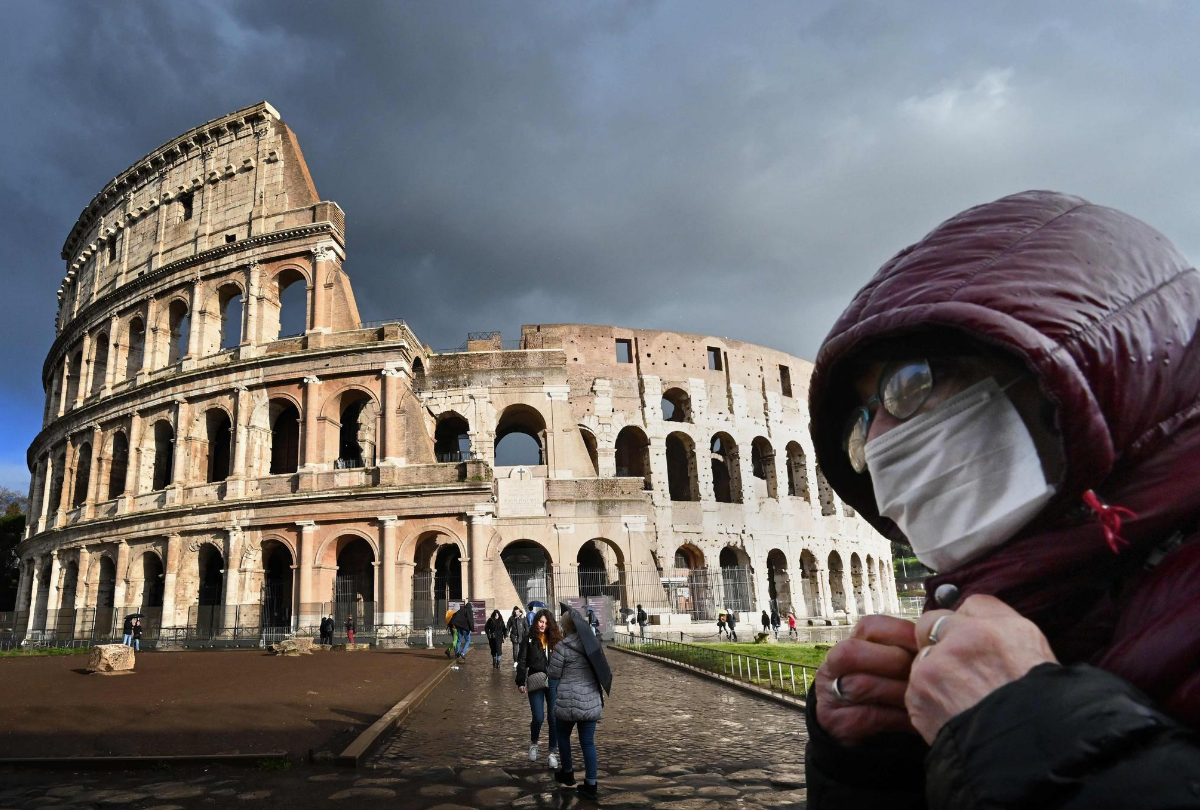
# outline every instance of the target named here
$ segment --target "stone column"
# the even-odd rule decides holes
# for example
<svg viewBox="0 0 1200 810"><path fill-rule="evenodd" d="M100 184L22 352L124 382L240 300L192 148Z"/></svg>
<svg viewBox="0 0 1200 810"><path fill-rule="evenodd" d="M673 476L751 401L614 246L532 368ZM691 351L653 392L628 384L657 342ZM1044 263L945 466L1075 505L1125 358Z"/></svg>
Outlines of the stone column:
<svg viewBox="0 0 1200 810"><path fill-rule="evenodd" d="M298 547L299 593L299 606L298 615L300 628L318 623L320 608L314 604L313 575L313 564L315 560L316 524L311 520L302 520L295 523L300 531Z"/></svg>
<svg viewBox="0 0 1200 810"><path fill-rule="evenodd" d="M864 557L862 572L863 588L862 586L863 596L863 610L865 616L874 613L874 601L870 586L871 572L866 563Z"/></svg>
<svg viewBox="0 0 1200 810"><path fill-rule="evenodd" d="M464 600L470 600L475 598L474 592L470 590L471 580L470 571L471 573L471 558L468 554L460 559L460 574L463 590L463 596Z"/></svg>
<svg viewBox="0 0 1200 810"><path fill-rule="evenodd" d="M130 550L127 541L122 539L118 543L118 551L116 563L114 594L114 608L118 610L126 607L125 603L128 582Z"/></svg>
<svg viewBox="0 0 1200 810"><path fill-rule="evenodd" d="M77 450L69 435L66 441L64 458L63 483L55 521L56 527L61 521L61 516L65 516L65 512L70 509L73 499L77 461Z"/></svg>
<svg viewBox="0 0 1200 810"><path fill-rule="evenodd" d="M203 315L201 310L202 304L201 300L204 288L202 283L197 279L192 285L190 298L189 313L190 318L189 329L188 350L183 359L195 359L202 356L201 337L203 333L202 329Z"/></svg>
<svg viewBox="0 0 1200 810"><path fill-rule="evenodd" d="M175 444L173 449L172 480L167 489L178 489L187 482L187 456L186 451L189 408L187 401L182 397L176 400L176 412L174 436Z"/></svg>
<svg viewBox="0 0 1200 810"><path fill-rule="evenodd" d="M147 297L146 316L144 327L143 350L142 366L139 372L139 377L148 373L154 369L159 349L157 314L157 300L153 297Z"/></svg>
<svg viewBox="0 0 1200 810"><path fill-rule="evenodd" d="M401 419L398 412L400 404L401 392L400 379L404 372L395 368L386 368L381 371L382 379L383 404L381 446L379 455L379 466L404 465L405 460L401 437Z"/></svg>
<svg viewBox="0 0 1200 810"><path fill-rule="evenodd" d="M486 549L486 527L491 524L491 516L469 512L466 514L468 555L474 562L471 567L470 587L471 599L485 599L492 594L486 593L485 582L484 560ZM468 581L464 576L463 582L465 586Z"/></svg>
<svg viewBox="0 0 1200 810"><path fill-rule="evenodd" d="M225 621L223 626L230 627L235 617L240 601L240 564L243 542L243 534L241 528L236 525L232 525L226 529L224 575L222 601L225 611ZM240 623L241 617L237 617Z"/></svg>
<svg viewBox="0 0 1200 810"><path fill-rule="evenodd" d="M251 404L247 386L238 386L236 390L234 463L232 474L226 482L226 498L238 498L244 495L247 472L249 423L251 408Z"/></svg>
<svg viewBox="0 0 1200 810"><path fill-rule="evenodd" d="M35 557L30 560L30 573L29 586L27 594L27 600L25 604L27 613L26 634L28 637L28 631L33 629L34 623L34 612L36 607L37 595L39 589L42 566L39 557Z"/></svg>
<svg viewBox="0 0 1200 810"><path fill-rule="evenodd" d="M90 387L92 364L89 358L91 348L91 338L90 333L85 332L82 339L82 349L81 353L82 359L76 395L73 407L81 406Z"/></svg>
<svg viewBox="0 0 1200 810"><path fill-rule="evenodd" d="M90 552L85 548L80 548L78 554L78 574L73 608L76 613L74 625L77 636L82 637L85 625L84 618L81 612L86 608L88 595L88 579L90 559Z"/></svg>
<svg viewBox="0 0 1200 810"><path fill-rule="evenodd" d="M312 290L311 305L312 311L309 332L328 332L327 296L325 290L325 279L329 261L332 257L332 252L327 246L319 246L312 251Z"/></svg>
<svg viewBox="0 0 1200 810"><path fill-rule="evenodd" d="M178 532L167 535L165 542L164 565L164 583L162 617L162 624L164 628L178 626L176 603L177 578L182 547L182 541Z"/></svg>
<svg viewBox="0 0 1200 810"><path fill-rule="evenodd" d="M244 301L244 324L241 345L246 348L251 348L260 344L259 325L261 306L261 287L262 265L257 262L253 262L247 266L246 277L246 287L247 291Z"/></svg>
<svg viewBox="0 0 1200 810"><path fill-rule="evenodd" d="M53 460L53 452L48 452L43 467L42 483L40 492L37 525L37 533L45 531L47 524L47 515L51 512L50 495L54 473Z"/></svg>
<svg viewBox="0 0 1200 810"><path fill-rule="evenodd" d="M118 316L114 313L109 318L109 349L102 392L102 396L110 396L115 378L115 370L121 358L118 351L117 334L120 325Z"/></svg>
<svg viewBox="0 0 1200 810"><path fill-rule="evenodd" d="M90 520L95 514L95 508L98 498L100 479L101 450L103 438L99 424L92 424L91 447L88 488L85 498L83 517Z"/></svg>
<svg viewBox="0 0 1200 810"><path fill-rule="evenodd" d="M415 563L408 561L403 561L399 564L395 623L408 626L415 631L422 628L412 628L413 617L412 613L413 591L413 582Z"/></svg>
<svg viewBox="0 0 1200 810"><path fill-rule="evenodd" d="M321 381L316 375L305 376L303 381L305 385L304 402L303 467L314 471L319 464L317 447L318 431L319 389Z"/></svg>
<svg viewBox="0 0 1200 810"><path fill-rule="evenodd" d="M144 454L141 446L142 440L142 421L138 412L134 411L130 416L129 443L129 455L127 465L124 493L118 505L118 512L123 513L127 511L132 498L142 492L142 471L144 460Z"/></svg>
<svg viewBox="0 0 1200 810"><path fill-rule="evenodd" d="M382 572L383 598L381 602L382 624L389 625L397 623L396 616L399 608L396 589L397 527L400 522L395 515L378 517L380 524L380 535L379 546L382 550Z"/></svg>
<svg viewBox="0 0 1200 810"><path fill-rule="evenodd" d="M819 615L826 617L832 616L833 612L831 597L831 591L828 573L828 569L824 567L818 566L816 570L817 580L817 587L819 602Z"/></svg>
<svg viewBox="0 0 1200 810"><path fill-rule="evenodd" d="M64 361L61 376L61 383L59 393L59 401L57 404L56 416L60 417L65 414L67 406L66 400L70 376L69 374L70 364L69 355Z"/></svg>
<svg viewBox="0 0 1200 810"><path fill-rule="evenodd" d="M849 558L847 558L843 563L841 575L843 592L845 598L847 615L852 618L858 616L857 603L857 599L854 590L850 570Z"/></svg>
<svg viewBox="0 0 1200 810"><path fill-rule="evenodd" d="M45 630L57 626L57 615L59 608L59 579L61 570L59 560L58 549L53 549L50 554L50 576L47 600L47 611L45 625Z"/></svg>

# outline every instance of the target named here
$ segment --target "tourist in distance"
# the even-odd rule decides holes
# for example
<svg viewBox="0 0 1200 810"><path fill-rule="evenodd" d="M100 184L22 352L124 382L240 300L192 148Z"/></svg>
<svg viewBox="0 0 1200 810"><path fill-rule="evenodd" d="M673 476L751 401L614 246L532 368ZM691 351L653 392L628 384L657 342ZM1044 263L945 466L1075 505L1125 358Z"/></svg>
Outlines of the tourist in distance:
<svg viewBox="0 0 1200 810"><path fill-rule="evenodd" d="M518 606L514 606L513 611L506 625L508 636L511 642L514 663L513 664L514 670L517 665L516 659L521 638L527 629L521 608Z"/></svg>
<svg viewBox="0 0 1200 810"><path fill-rule="evenodd" d="M126 616L123 622L123 642L124 646L132 646L133 628L134 619L130 616Z"/></svg>
<svg viewBox="0 0 1200 810"><path fill-rule="evenodd" d="M794 612L794 609L789 609L787 616L789 631L789 640L798 641L797 619Z"/></svg>
<svg viewBox="0 0 1200 810"><path fill-rule="evenodd" d="M333 623L332 617L322 616L319 629L320 635L320 641L322 645L332 645Z"/></svg>
<svg viewBox="0 0 1200 810"><path fill-rule="evenodd" d="M991 808L1196 807L1200 771L1200 429L1200 275L1163 235L1128 215L1055 192L1025 192L962 212L886 263L835 324L818 355L810 386L811 427L818 464L842 499L889 539L907 543L931 571L924 616L915 624L882 615L864 617L822 663L807 702L808 807Z"/></svg>
<svg viewBox="0 0 1200 810"><path fill-rule="evenodd" d="M778 640L781 623L781 619L777 607L772 604L770 616L771 629L775 639Z"/></svg>
<svg viewBox="0 0 1200 810"><path fill-rule="evenodd" d="M718 638L723 638L726 633L726 613L723 609L718 612L717 620Z"/></svg>
<svg viewBox="0 0 1200 810"><path fill-rule="evenodd" d="M641 638L645 638L645 628L648 622L648 617L641 604L638 604L636 616Z"/></svg>
<svg viewBox="0 0 1200 810"><path fill-rule="evenodd" d="M599 637L599 628L600 622L592 607L588 607L586 617L588 621L590 628L595 635Z"/></svg>
<svg viewBox="0 0 1200 810"><path fill-rule="evenodd" d="M552 723L557 729L557 742L562 764L554 779L561 784L569 786L576 784L573 766L570 740L572 729L578 726L580 747L583 754L585 769L585 782L577 786L577 791L585 798L595 799L598 792L598 758L595 740L596 727L603 714L603 695L594 670L588 660L579 634L590 630L576 628L575 612L569 610L561 618L562 641L555 647L547 664L547 672L552 681L558 684Z"/></svg>
<svg viewBox="0 0 1200 810"><path fill-rule="evenodd" d="M449 645L444 652L449 659L455 657L458 647L458 632L452 622L457 610L452 608L446 611L444 615L445 625L450 635L450 640Z"/></svg>
<svg viewBox="0 0 1200 810"><path fill-rule="evenodd" d="M344 625L348 636L348 644L353 645L355 642L355 618L352 612L347 617Z"/></svg>
<svg viewBox="0 0 1200 810"><path fill-rule="evenodd" d="M738 638L736 632L736 622L737 624L736 612L731 610L726 612L726 622L728 634L728 640L732 642L737 642Z"/></svg>
<svg viewBox="0 0 1200 810"><path fill-rule="evenodd" d="M503 642L507 634L507 631L504 620L499 610L494 610L491 616L485 625L485 634L488 640L494 668L499 668L502 658Z"/></svg>
<svg viewBox="0 0 1200 810"><path fill-rule="evenodd" d="M134 619L132 629L132 641L135 652L140 652L140 641L142 637L143 629L140 619Z"/></svg>
<svg viewBox="0 0 1200 810"><path fill-rule="evenodd" d="M538 759L540 731L549 714L550 720L548 731L549 741L548 767L558 768L557 735L554 713L557 683L550 680L547 671L548 658L562 637L556 621L548 609L542 608L536 613L532 627L522 640L518 654L516 682L520 692L527 695L531 711L529 760L534 762Z"/></svg>
<svg viewBox="0 0 1200 810"><path fill-rule="evenodd" d="M771 629L771 618L767 611L764 609L761 614L761 622L763 635L769 634Z"/></svg>
<svg viewBox="0 0 1200 810"><path fill-rule="evenodd" d="M455 658L460 662L464 662L469 649L471 635L474 630L473 608L470 602L465 602L455 611L450 621L453 629L457 631L457 640L454 652Z"/></svg>

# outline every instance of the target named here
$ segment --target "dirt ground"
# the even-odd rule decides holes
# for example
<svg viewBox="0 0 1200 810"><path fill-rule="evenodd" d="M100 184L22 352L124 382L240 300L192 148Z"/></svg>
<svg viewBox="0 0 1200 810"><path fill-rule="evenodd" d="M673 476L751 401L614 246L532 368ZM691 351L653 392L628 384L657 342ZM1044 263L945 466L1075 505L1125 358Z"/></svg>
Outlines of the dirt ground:
<svg viewBox="0 0 1200 810"><path fill-rule="evenodd" d="M40 657L0 659L0 689L4 706L0 732L0 757L38 757L285 752L300 758L310 750L340 752L355 736L447 662L440 651L395 650L345 653L322 652L296 657L277 657L258 651L158 652L138 654L135 674L116 676L88 675L85 656Z"/></svg>

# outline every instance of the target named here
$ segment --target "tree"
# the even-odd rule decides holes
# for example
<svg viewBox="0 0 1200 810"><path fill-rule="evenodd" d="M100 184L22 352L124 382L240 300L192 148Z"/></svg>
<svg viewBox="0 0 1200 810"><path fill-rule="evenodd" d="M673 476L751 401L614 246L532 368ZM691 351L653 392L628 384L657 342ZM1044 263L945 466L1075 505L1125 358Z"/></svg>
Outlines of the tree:
<svg viewBox="0 0 1200 810"><path fill-rule="evenodd" d="M19 562L16 552L16 548L23 538L25 526L28 502L27 498L12 490L0 486L0 510L3 514L0 518L0 612L14 610L19 579Z"/></svg>

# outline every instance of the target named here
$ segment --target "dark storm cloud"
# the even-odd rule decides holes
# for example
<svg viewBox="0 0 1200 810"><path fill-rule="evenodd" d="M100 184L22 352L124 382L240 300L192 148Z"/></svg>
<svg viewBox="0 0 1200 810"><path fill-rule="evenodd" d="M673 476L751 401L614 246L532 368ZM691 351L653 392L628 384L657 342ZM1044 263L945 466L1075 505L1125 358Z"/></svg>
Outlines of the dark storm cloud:
<svg viewBox="0 0 1200 810"><path fill-rule="evenodd" d="M1200 204L1192 179L1200 130L1193 37L1198 15L1183 3L1093 4L1056 10L1044 3L962 4L830 3L826 4L560 3L300 4L256 1L243 3L10 4L6 9L0 199L7 307L0 336L10 351L0 394L0 485L25 486L24 449L40 426L42 358L53 337L54 292L64 271L57 254L80 209L111 177L162 142L208 119L265 97L297 132L319 192L347 210L349 270L364 319L401 316L434 348L457 345L469 330L502 329L512 338L521 323L583 321L728 335L810 357L848 298L890 255L963 207L1033 186L1071 191L1146 218L1194 257L1200 245L1193 226Z"/></svg>

